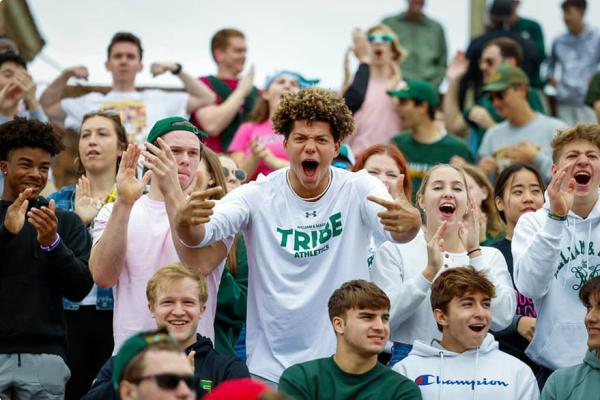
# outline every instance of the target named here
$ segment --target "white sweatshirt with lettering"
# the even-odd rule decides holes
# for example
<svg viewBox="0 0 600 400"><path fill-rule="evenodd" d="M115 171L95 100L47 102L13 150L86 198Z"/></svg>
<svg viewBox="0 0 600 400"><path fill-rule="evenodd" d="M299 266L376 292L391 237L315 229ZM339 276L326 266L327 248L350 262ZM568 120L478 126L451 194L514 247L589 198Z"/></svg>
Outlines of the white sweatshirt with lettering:
<svg viewBox="0 0 600 400"><path fill-rule="evenodd" d="M545 203L543 208L522 216L515 227L512 245L515 284L520 293L533 299L537 313L537 319L534 337L525 353L534 361L550 369L563 368L579 364L587 351L587 332L584 324L585 308L578 296L581 286L592 277L600 275L600 199L585 220L570 210L565 221L557 221L548 217L549 201Z"/></svg>
<svg viewBox="0 0 600 400"><path fill-rule="evenodd" d="M416 341L409 355L394 366L393 370L414 381L420 388L423 400L461 400L474 399L485 400L489 399L498 400L538 400L540 395L536 379L529 366L516 358L499 350L498 343L489 332L480 347L460 353L445 350L438 341L428 345L420 341Z"/></svg>
<svg viewBox="0 0 600 400"><path fill-rule="evenodd" d="M383 207L365 199L369 193L391 201L386 188L381 182L364 171L354 173L334 168L330 187L322 198L313 202L304 201L293 192L286 181L287 168L273 172L231 192L216 204L210 222L205 225L206 231L203 246L225 238L239 231L243 232L248 254L249 278L246 343L250 373L277 382L284 369L294 364L328 356L335 352L336 340L328 315L327 303L331 294L345 282L354 279L369 279L367 260L372 236L378 245L392 237L380 224L377 214Z"/></svg>

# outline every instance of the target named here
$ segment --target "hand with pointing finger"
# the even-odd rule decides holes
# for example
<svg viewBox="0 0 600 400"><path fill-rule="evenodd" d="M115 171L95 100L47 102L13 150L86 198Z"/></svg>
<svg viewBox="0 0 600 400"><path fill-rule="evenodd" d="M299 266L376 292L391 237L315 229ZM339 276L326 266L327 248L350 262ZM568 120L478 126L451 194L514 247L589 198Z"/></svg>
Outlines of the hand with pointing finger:
<svg viewBox="0 0 600 400"><path fill-rule="evenodd" d="M21 192L15 201L8 207L5 215L4 224L5 228L14 235L18 234L20 232L24 225L27 208L29 203L28 198L31 196L32 190L30 187Z"/></svg>
<svg viewBox="0 0 600 400"><path fill-rule="evenodd" d="M183 206L178 209L175 219L177 227L186 227L202 225L209 222L215 202L209 199L223 193L223 189L219 186L204 190L204 183L207 179L199 170L197 173L195 186L193 191Z"/></svg>
<svg viewBox="0 0 600 400"><path fill-rule="evenodd" d="M413 239L418 232L421 226L421 217L419 212L410 202L406 197L403 186L405 177L402 173L397 181L397 185L398 195L396 199L392 201L380 198L373 195L366 196L368 200L385 207L385 210L379 212L378 216L385 230L389 231L394 239L400 243L404 243Z"/></svg>

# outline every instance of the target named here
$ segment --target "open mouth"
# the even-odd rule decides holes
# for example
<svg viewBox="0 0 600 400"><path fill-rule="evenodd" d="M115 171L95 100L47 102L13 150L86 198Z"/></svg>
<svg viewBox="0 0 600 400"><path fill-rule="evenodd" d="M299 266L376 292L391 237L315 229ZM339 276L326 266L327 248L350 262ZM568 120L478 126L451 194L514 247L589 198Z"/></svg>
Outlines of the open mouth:
<svg viewBox="0 0 600 400"><path fill-rule="evenodd" d="M456 209L455 205L451 203L442 203L439 207L439 209L443 216L452 216L454 213Z"/></svg>
<svg viewBox="0 0 600 400"><path fill-rule="evenodd" d="M373 53L374 53L375 56L379 57L383 55L383 51L380 49L375 49Z"/></svg>
<svg viewBox="0 0 600 400"><path fill-rule="evenodd" d="M172 321L168 321L169 324L176 327L180 327L184 326L188 324L188 321L178 320L174 320Z"/></svg>
<svg viewBox="0 0 600 400"><path fill-rule="evenodd" d="M531 212L535 212L536 210L535 208L531 207L527 207L522 210L521 211L522 215L524 213Z"/></svg>
<svg viewBox="0 0 600 400"><path fill-rule="evenodd" d="M475 332L479 333L483 331L485 329L486 325L482 323L477 323L479 324L473 324L469 325L469 329L470 329Z"/></svg>
<svg viewBox="0 0 600 400"><path fill-rule="evenodd" d="M575 173L574 178L577 183L583 185L587 184L590 180L591 179L591 175L588 172L584 171L580 171Z"/></svg>
<svg viewBox="0 0 600 400"><path fill-rule="evenodd" d="M87 156L96 156L100 154L98 151L94 150L91 150L86 153Z"/></svg>
<svg viewBox="0 0 600 400"><path fill-rule="evenodd" d="M317 168L318 168L319 164L317 161L313 160L305 160L301 163L305 176L313 178L315 176Z"/></svg>

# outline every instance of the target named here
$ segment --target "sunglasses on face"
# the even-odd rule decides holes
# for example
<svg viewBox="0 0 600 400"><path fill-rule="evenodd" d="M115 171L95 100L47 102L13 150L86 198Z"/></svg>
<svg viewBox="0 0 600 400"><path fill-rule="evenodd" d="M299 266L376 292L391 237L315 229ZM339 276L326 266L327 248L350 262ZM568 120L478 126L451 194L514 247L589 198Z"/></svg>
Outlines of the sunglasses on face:
<svg viewBox="0 0 600 400"><path fill-rule="evenodd" d="M156 383L158 387L164 390L175 390L182 380L190 389L195 390L196 378L192 375L181 375L166 373L161 374L142 376L132 381L136 384L144 380L153 379Z"/></svg>
<svg viewBox="0 0 600 400"><path fill-rule="evenodd" d="M225 167L223 167L223 173L225 178L227 178L231 173L238 181L243 182L246 178L246 172L241 169L239 169L231 170Z"/></svg>
<svg viewBox="0 0 600 400"><path fill-rule="evenodd" d="M372 35L368 35L368 41L371 43L392 43L394 38L390 35L384 34L370 34Z"/></svg>
<svg viewBox="0 0 600 400"><path fill-rule="evenodd" d="M492 101L497 100L504 100L508 90L512 88L513 87L509 87L509 88L502 90L503 91L490 92L490 97Z"/></svg>

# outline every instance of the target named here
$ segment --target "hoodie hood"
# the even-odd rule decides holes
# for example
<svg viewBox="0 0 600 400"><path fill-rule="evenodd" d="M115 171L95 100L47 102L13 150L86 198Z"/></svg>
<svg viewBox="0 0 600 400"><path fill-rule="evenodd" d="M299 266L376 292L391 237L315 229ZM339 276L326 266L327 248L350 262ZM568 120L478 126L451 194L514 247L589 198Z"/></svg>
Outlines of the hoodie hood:
<svg viewBox="0 0 600 400"><path fill-rule="evenodd" d="M462 353L458 353L447 350L442 347L437 345L438 342L433 342L430 346L418 340L414 343L411 354L422 357L437 357L443 355L444 357L475 356L477 352L484 354L498 349L498 343L490 333L487 333L481 345L475 349L468 350Z"/></svg>
<svg viewBox="0 0 600 400"><path fill-rule="evenodd" d="M594 369L600 370L600 358L598 358L599 354L598 351L594 350L588 350L584 358L584 363Z"/></svg>

